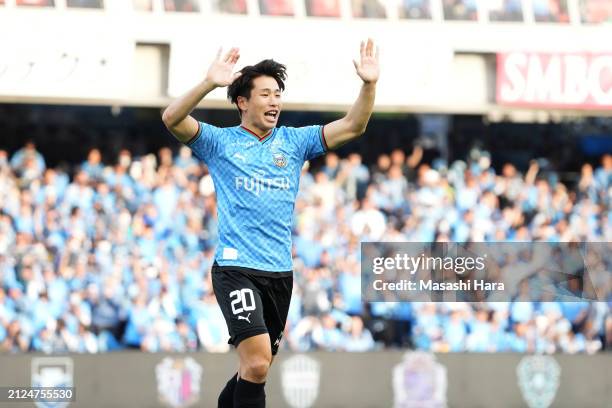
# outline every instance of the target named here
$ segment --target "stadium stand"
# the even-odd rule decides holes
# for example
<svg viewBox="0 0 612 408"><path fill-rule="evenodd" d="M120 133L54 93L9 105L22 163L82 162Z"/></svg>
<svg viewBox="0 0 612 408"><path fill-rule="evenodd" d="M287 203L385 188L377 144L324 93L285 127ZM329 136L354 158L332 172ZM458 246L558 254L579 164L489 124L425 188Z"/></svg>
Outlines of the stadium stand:
<svg viewBox="0 0 612 408"><path fill-rule="evenodd" d="M486 13L488 20L492 22L526 22L525 14L531 14L535 23L569 23L571 19L567 0L534 0L524 4L531 5L530 10L523 10L524 5L522 0L488 0L479 6L476 0L402 0L398 5L394 2L377 0L351 0L348 18L367 18L386 19L395 14L391 9L397 7L397 16L402 19L422 19L429 20L433 18L432 8L439 2L444 20L476 22L482 19L480 13ZM318 17L341 18L343 13L339 0L299 0L295 2L287 0L258 0L258 11L248 5L246 0L220 0L216 1L182 0L162 0L162 11L169 12L245 14L256 15L296 17L296 9L305 8L307 17ZM599 24L612 21L612 4L607 0L575 0L579 18L576 23ZM104 9L106 6L102 0L66 0L66 8ZM14 0L17 7L58 7L54 0ZM131 0L133 10L154 12L154 0ZM6 4L4 0L0 0L0 5Z"/></svg>
<svg viewBox="0 0 612 408"><path fill-rule="evenodd" d="M492 163L490 152L474 149L466 160L422 162L423 151L417 146L409 155L399 149L379 156L374 165L366 166L357 152L343 159L332 153L313 174L305 167L295 213L294 246L296 281L284 346L297 351L320 349L362 351L393 347L409 347L440 352L475 351L594 353L612 347L612 318L608 303L532 302L491 303L478 306L465 303L373 303L366 309L360 299L359 239L427 241L439 240L468 241L573 240L610 241L612 237L611 199L612 177L612 155L604 155L598 168L584 163L577 185L565 186L554 171L539 176L538 162L533 161L524 175L511 163ZM169 148L137 158L124 148L113 163L102 163L99 149L92 149L85 160L72 172L46 166L44 157L31 141L15 152L0 151L0 348L3 352L64 351L87 353L129 348L151 351L181 351L202 349L214 352L228 351L225 323L212 293L209 273L216 239L216 206L211 177L184 146L176 156Z"/></svg>

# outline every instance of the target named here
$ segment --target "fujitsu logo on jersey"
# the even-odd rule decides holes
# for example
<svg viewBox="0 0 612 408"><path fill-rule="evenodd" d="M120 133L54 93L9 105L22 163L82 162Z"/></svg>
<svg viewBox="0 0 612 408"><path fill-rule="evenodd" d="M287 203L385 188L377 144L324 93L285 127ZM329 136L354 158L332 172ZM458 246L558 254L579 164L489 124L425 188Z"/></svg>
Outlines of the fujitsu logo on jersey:
<svg viewBox="0 0 612 408"><path fill-rule="evenodd" d="M259 170L255 176L251 177L235 177L235 185L237 190L243 189L253 193L258 196L263 192L279 189L284 190L290 190L290 179L286 177L279 177L269 178L265 177L263 171Z"/></svg>

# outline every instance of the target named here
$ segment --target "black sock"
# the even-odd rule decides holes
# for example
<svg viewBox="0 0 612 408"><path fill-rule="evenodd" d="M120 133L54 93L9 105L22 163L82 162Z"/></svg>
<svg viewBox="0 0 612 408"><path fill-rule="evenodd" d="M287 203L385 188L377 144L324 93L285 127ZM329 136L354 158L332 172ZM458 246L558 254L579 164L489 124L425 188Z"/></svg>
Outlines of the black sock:
<svg viewBox="0 0 612 408"><path fill-rule="evenodd" d="M227 383L223 390L221 392L218 399L218 408L234 408L234 393L237 382L237 377L238 373L235 373Z"/></svg>
<svg viewBox="0 0 612 408"><path fill-rule="evenodd" d="M264 389L265 383L254 383L241 378L240 378L236 385L234 396L234 408L265 408L265 391Z"/></svg>

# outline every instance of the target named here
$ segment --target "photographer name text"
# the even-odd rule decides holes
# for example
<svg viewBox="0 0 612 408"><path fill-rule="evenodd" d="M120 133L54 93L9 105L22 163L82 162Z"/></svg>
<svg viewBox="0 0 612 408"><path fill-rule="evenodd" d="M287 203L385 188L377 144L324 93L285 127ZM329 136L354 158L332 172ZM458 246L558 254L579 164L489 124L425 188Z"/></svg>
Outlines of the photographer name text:
<svg viewBox="0 0 612 408"><path fill-rule="evenodd" d="M489 282L477 279L454 282L439 282L432 280L424 280L416 281L402 280L394 282L388 282L381 279L373 280L373 288L377 291L469 291L473 290L478 291L504 291L504 283L496 282Z"/></svg>

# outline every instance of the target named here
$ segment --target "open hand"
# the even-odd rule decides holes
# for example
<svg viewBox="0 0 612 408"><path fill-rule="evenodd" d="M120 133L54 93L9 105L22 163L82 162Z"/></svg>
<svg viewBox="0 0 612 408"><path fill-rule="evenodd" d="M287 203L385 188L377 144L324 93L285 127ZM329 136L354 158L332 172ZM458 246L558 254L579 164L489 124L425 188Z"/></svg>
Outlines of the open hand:
<svg viewBox="0 0 612 408"><path fill-rule="evenodd" d="M215 59L208 70L205 79L214 85L220 87L228 86L242 74L239 72L233 73L234 67L240 56L238 47L231 48L222 58L222 51L221 47L218 51Z"/></svg>
<svg viewBox="0 0 612 408"><path fill-rule="evenodd" d="M360 47L360 61L353 60L357 74L365 83L376 83L379 77L380 72L379 69L379 50L377 46L375 51L374 48L374 44L372 39L368 39L366 44L363 40Z"/></svg>

